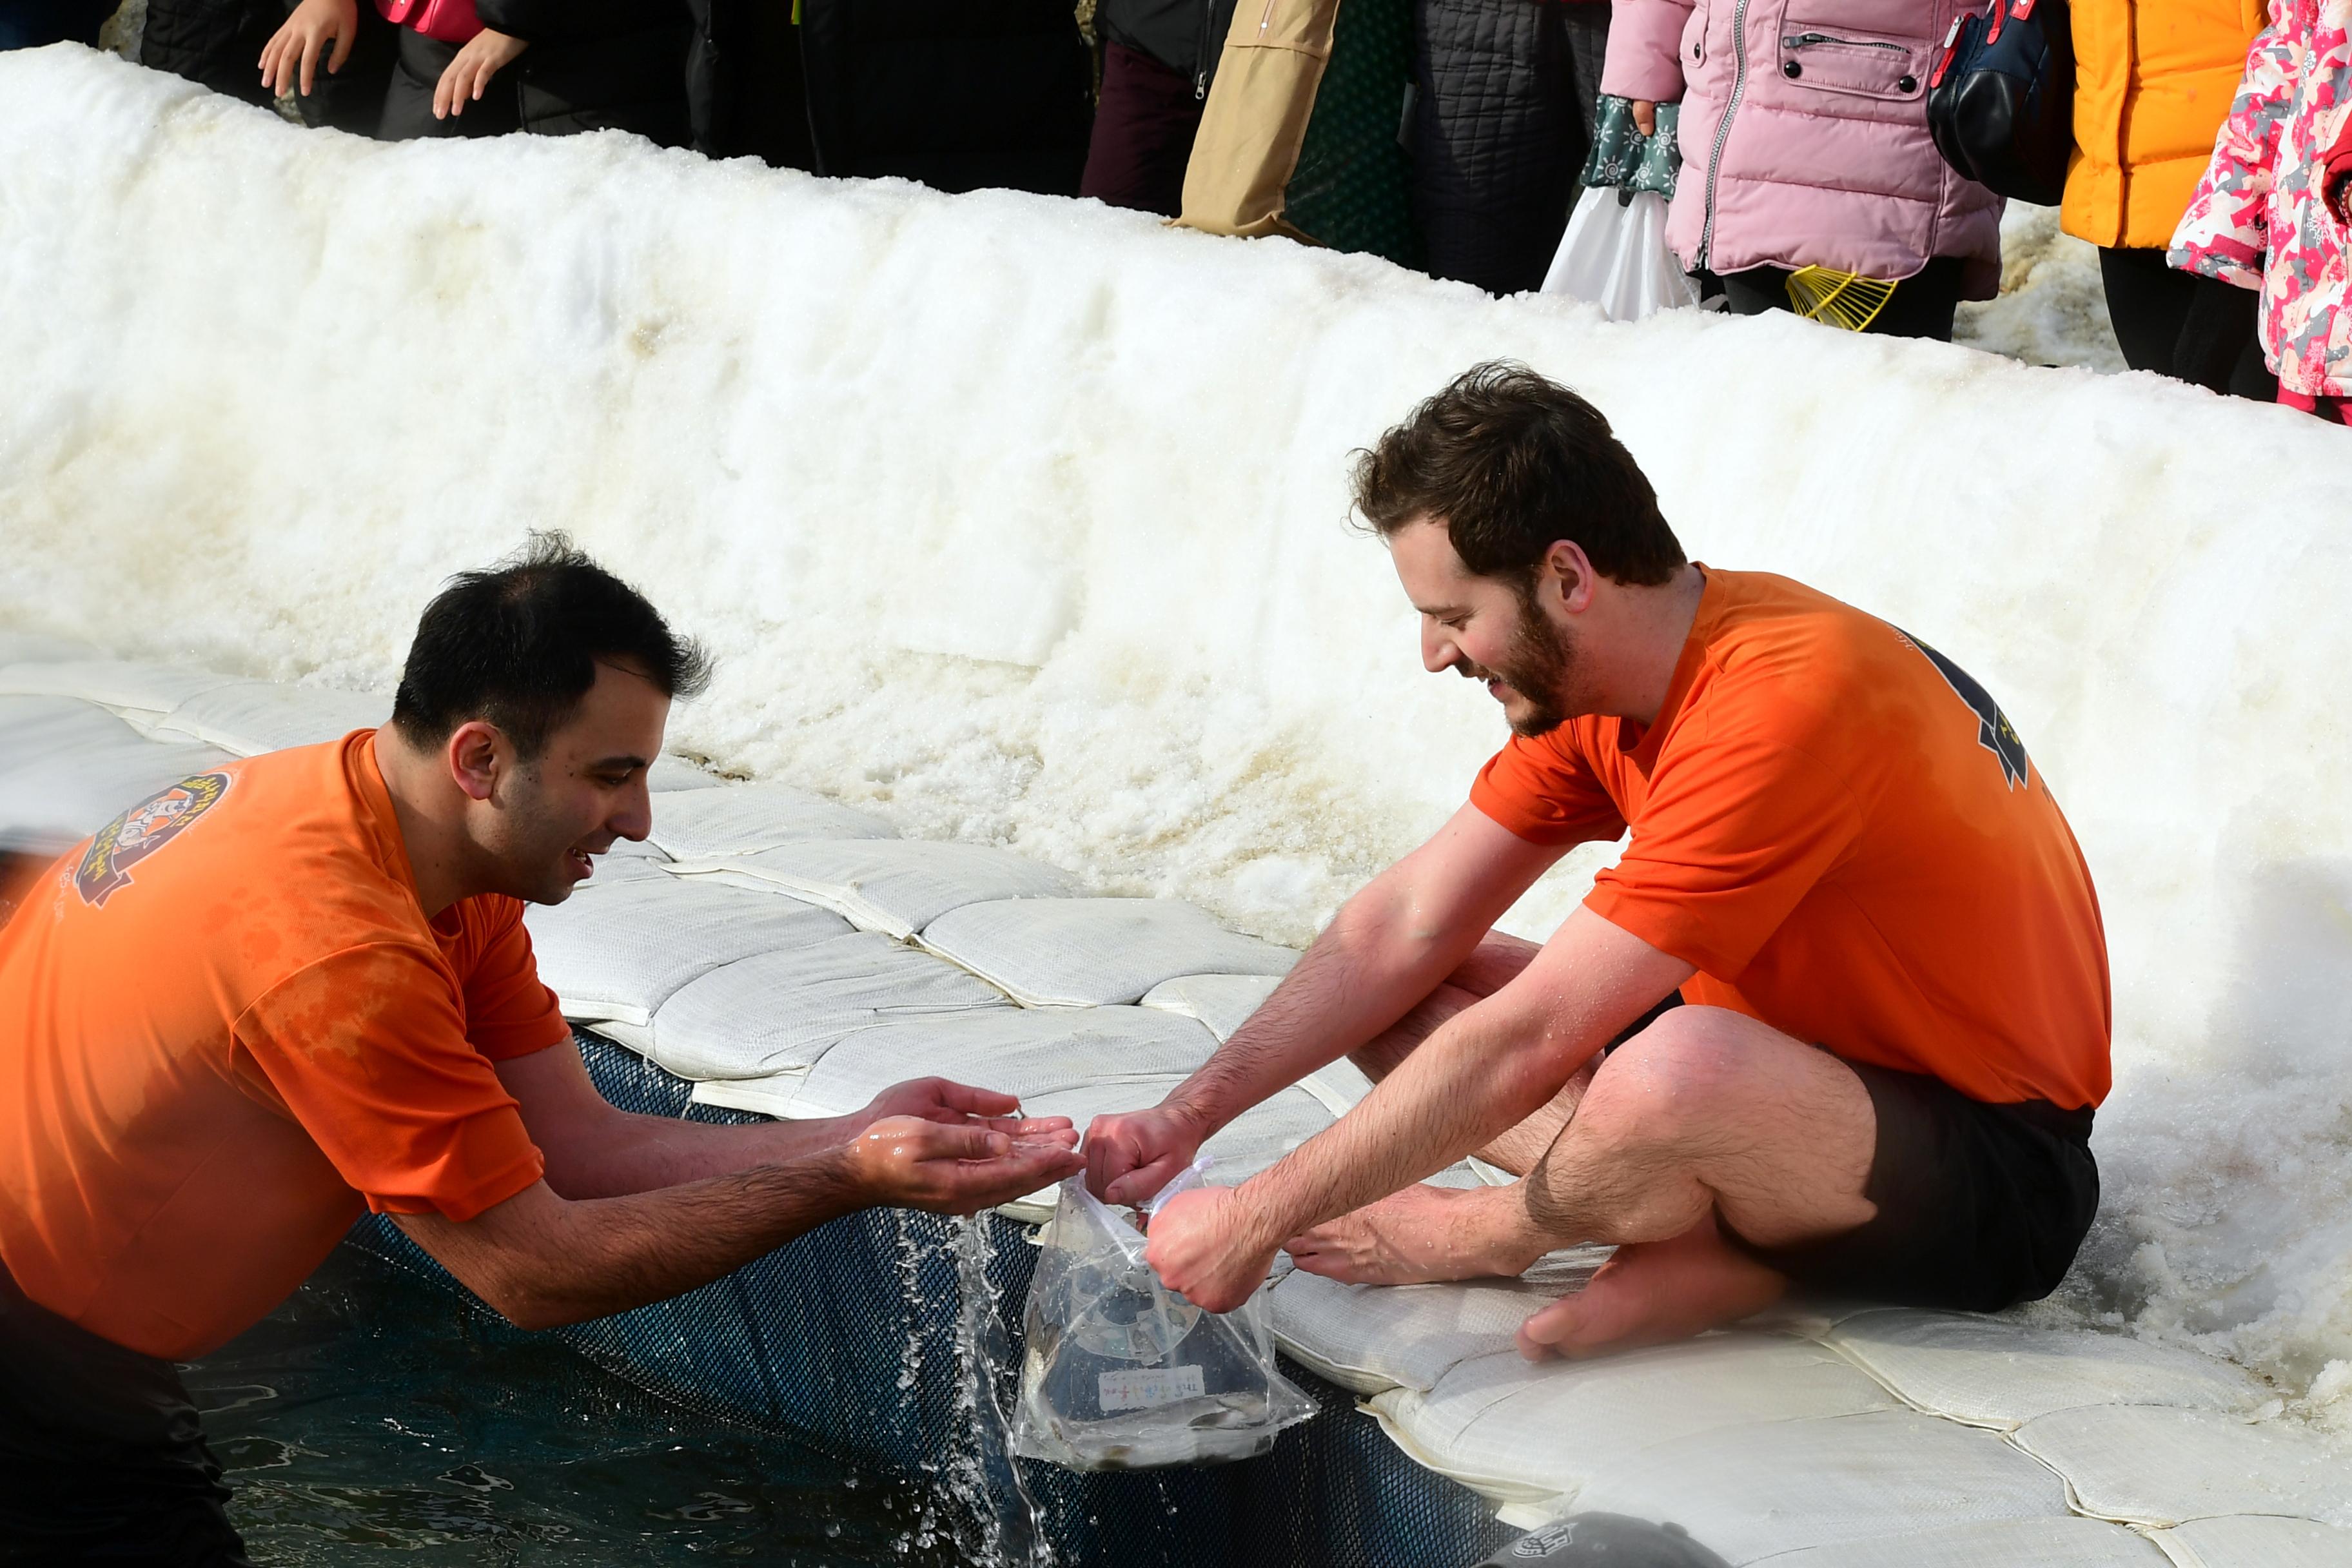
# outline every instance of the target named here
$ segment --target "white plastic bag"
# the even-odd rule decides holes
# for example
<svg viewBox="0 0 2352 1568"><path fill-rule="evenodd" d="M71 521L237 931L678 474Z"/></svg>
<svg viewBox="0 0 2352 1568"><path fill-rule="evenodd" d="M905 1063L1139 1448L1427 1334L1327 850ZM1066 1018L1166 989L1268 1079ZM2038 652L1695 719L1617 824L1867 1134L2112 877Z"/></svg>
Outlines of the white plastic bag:
<svg viewBox="0 0 2352 1568"><path fill-rule="evenodd" d="M1578 298L1598 305L1612 321L1629 322L1663 309L1696 305L1697 290L1664 242L1667 210L1665 198L1653 191L1636 191L1626 200L1619 189L1595 186L1582 192L1540 291Z"/></svg>
<svg viewBox="0 0 2352 1568"><path fill-rule="evenodd" d="M1209 1314L1162 1285L1144 1260L1144 1237L1116 1211L1096 1200L1076 1176L1063 1184L1055 1215L1040 1238L1041 1252L1025 1306L1026 1353L1012 1434L1013 1452L1079 1470L1130 1469L1241 1460L1270 1450L1279 1431L1316 1414L1314 1403L1277 1371L1263 1289L1233 1313ZM1204 1161L1170 1184L1147 1209L1198 1183Z"/></svg>

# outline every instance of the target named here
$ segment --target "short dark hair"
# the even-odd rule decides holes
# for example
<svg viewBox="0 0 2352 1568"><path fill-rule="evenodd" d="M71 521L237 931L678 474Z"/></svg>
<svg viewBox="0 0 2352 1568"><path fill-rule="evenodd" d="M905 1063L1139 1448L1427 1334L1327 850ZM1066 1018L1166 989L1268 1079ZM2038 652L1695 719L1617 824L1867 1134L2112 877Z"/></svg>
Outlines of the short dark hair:
<svg viewBox="0 0 2352 1568"><path fill-rule="evenodd" d="M1601 414L1578 395L1517 363L1499 360L1473 366L1355 458L1354 505L1370 529L1386 539L1419 519L1440 522L1470 573L1527 584L1553 542L1565 539L1580 545L1597 573L1622 584L1654 585L1668 583L1686 560L1681 546L1659 510L1654 489Z"/></svg>
<svg viewBox="0 0 2352 1568"><path fill-rule="evenodd" d="M671 698L698 696L709 681L709 658L697 643L674 636L658 612L637 592L594 563L560 531L533 532L523 549L494 568L460 574L425 608L394 700L392 722L413 745L436 746L465 722L485 719L504 732L525 762L536 757L593 687L599 663L627 664Z"/></svg>

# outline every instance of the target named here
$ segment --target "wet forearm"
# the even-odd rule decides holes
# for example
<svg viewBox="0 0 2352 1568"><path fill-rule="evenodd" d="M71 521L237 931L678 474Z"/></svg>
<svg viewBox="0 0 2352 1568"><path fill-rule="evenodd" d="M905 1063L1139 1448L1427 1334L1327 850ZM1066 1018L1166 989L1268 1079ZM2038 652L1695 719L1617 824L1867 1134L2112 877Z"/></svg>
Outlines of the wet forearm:
<svg viewBox="0 0 2352 1568"><path fill-rule="evenodd" d="M564 1197L578 1200L618 1197L796 1161L840 1146L852 1131L839 1119L779 1120L740 1124L724 1124L616 1112L590 1132L546 1146L549 1184Z"/></svg>

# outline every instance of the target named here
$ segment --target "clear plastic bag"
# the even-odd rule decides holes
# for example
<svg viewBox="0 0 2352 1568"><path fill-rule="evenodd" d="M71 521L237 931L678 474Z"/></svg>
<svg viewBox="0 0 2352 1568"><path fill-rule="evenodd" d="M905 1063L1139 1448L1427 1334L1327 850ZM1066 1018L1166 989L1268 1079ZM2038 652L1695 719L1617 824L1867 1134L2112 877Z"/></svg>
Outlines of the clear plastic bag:
<svg viewBox="0 0 2352 1568"><path fill-rule="evenodd" d="M1665 243L1666 199L1654 191L1589 187L1579 200L1540 291L1571 296L1598 305L1612 321L1635 321L1660 310L1697 304L1697 291Z"/></svg>
<svg viewBox="0 0 2352 1568"><path fill-rule="evenodd" d="M1144 1260L1144 1237L1117 1211L1096 1200L1076 1176L1063 1184L1055 1215L1040 1237L1041 1251L1025 1306L1026 1352L1011 1436L1015 1454L1087 1471L1216 1463L1249 1458L1270 1450L1279 1431L1316 1414L1313 1402L1276 1370L1263 1289L1233 1313L1210 1314L1162 1285ZM1198 1164L1146 1205L1149 1211L1200 1180Z"/></svg>

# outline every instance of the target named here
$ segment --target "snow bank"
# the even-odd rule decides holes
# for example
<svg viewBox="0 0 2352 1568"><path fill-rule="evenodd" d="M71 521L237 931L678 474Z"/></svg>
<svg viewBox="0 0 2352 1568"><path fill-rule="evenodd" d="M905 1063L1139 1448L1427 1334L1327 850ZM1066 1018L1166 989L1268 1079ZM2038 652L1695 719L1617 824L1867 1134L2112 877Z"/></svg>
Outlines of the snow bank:
<svg viewBox="0 0 2352 1568"><path fill-rule="evenodd" d="M1084 872L1099 890L1181 892L1257 933L1299 942L1348 890L1442 820L1500 733L1481 691L1418 669L1413 623L1380 549L1347 527L1346 456L1471 362L1511 354L1580 387L1615 420L1697 558L1805 578L1927 637L1999 694L2069 810L2101 881L2118 983L2120 1089L2101 1121L2109 1207L2065 1309L2200 1342L2266 1371L2325 1417L2352 1405L2352 1091L2341 991L2352 967L2352 745L2337 682L2352 659L2341 505L2297 491L2352 471L2352 434L2145 377L2033 369L1962 348L1861 340L1787 319L1669 318L1622 327L1555 300L1506 300L1283 242L1223 242L1079 203L823 181L599 138L386 147L294 127L80 49L0 57L1 623L268 676L385 686L423 601L449 571L500 555L530 526L563 525L724 656L715 693L678 717L677 738L730 769L813 785L925 836L1000 843ZM1512 923L1540 934L1572 904L1592 866L1585 856L1529 896Z"/></svg>

